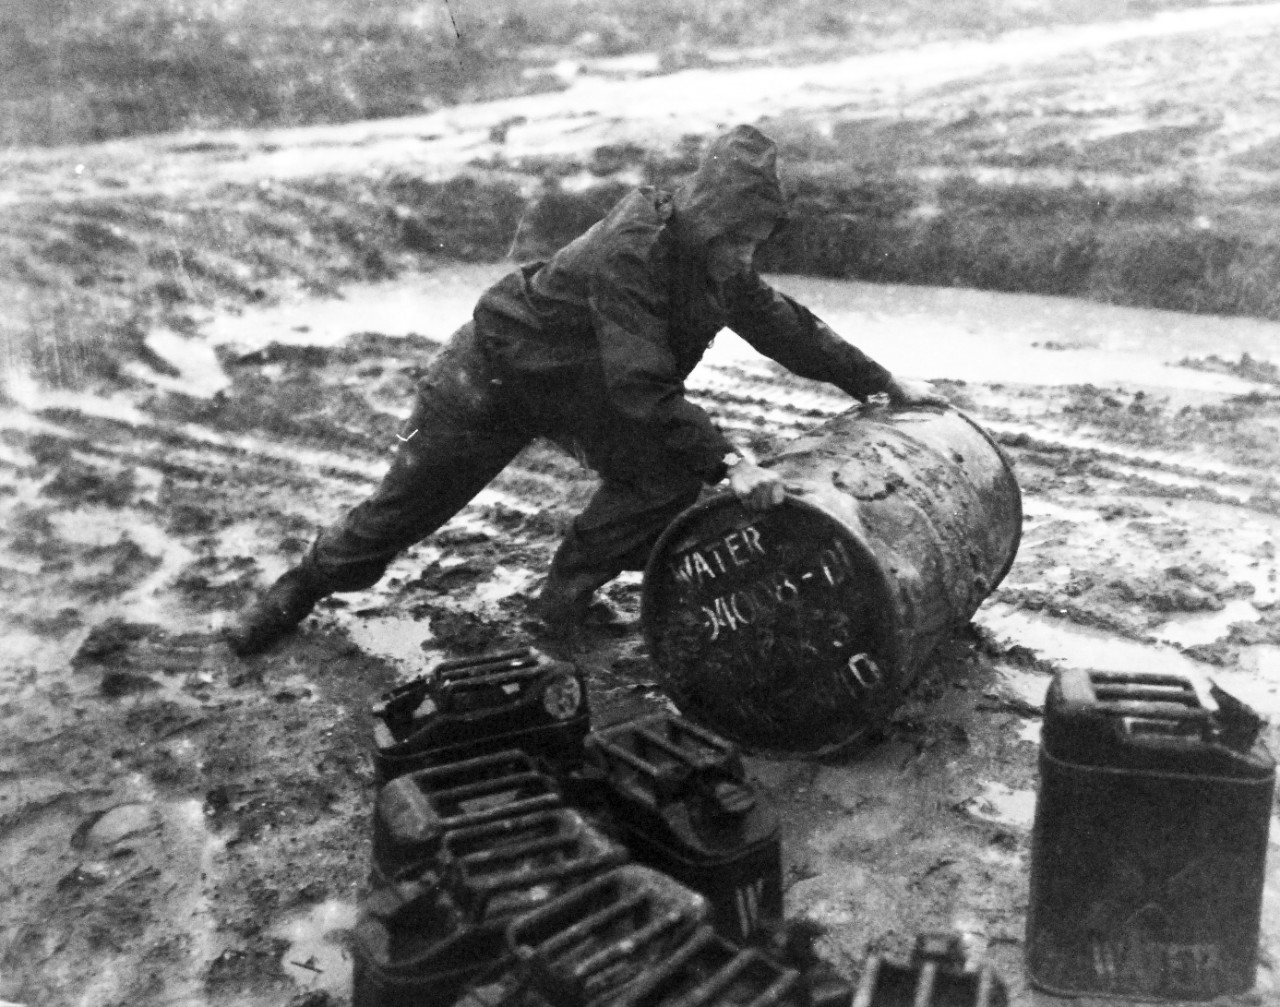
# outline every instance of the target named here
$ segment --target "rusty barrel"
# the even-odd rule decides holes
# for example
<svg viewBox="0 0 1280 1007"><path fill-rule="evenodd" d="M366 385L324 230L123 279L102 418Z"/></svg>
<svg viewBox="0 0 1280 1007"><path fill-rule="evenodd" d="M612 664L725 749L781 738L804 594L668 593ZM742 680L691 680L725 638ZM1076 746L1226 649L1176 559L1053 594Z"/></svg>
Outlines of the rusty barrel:
<svg viewBox="0 0 1280 1007"><path fill-rule="evenodd" d="M1006 574L1016 554L1021 530L1021 495L1009 461L990 435L964 412L950 408L900 410L880 405L857 406L806 433L764 463L788 483L788 500L765 514L751 514L728 493L702 500L675 519L656 544L644 574L641 624L663 688L684 714L756 751L822 754L857 744L886 720L941 641L965 624Z"/></svg>

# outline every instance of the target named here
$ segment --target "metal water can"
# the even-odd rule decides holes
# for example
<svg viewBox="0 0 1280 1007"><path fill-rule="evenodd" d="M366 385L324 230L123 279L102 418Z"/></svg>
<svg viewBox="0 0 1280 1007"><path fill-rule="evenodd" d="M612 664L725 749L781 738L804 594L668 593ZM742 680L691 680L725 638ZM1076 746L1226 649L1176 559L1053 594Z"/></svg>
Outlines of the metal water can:
<svg viewBox="0 0 1280 1007"><path fill-rule="evenodd" d="M450 1007L472 984L499 977L506 961L500 929L469 926L457 906L439 887L436 876L422 879L385 883L374 887L361 902L351 940L353 956L352 1007Z"/></svg>
<svg viewBox="0 0 1280 1007"><path fill-rule="evenodd" d="M1275 778L1275 762L1258 740L1262 721L1252 710L1198 674L1151 674L1074 670L1058 673L1048 691L1040 755L1040 784L1033 831L1026 952L1029 975L1035 985L1055 994L1116 996L1148 1000L1200 1000L1247 991L1254 984L1268 831Z"/></svg>
<svg viewBox="0 0 1280 1007"><path fill-rule="evenodd" d="M855 407L806 433L764 463L791 486L785 503L762 514L751 514L729 494L709 498L677 517L656 544L644 575L641 624L662 685L684 714L752 749L819 755L857 744L882 725L939 643L965 624L1006 574L1018 549L1022 517L1020 492L1009 462L991 436L963 412L949 408L901 410L872 405Z"/></svg>
<svg viewBox="0 0 1280 1007"><path fill-rule="evenodd" d="M390 691L373 706L375 772L380 784L407 772L511 748L519 748L561 770L581 763L583 740L590 727L589 705L583 675L573 663L555 660L533 648L522 648L489 655L440 662L432 671Z"/></svg>
<svg viewBox="0 0 1280 1007"><path fill-rule="evenodd" d="M505 930L515 917L628 860L627 852L570 809L556 808L447 831L441 838L436 866L419 877L376 885L361 905L353 935L353 1007L437 1007L452 1004L471 988L505 981L511 964Z"/></svg>
<svg viewBox="0 0 1280 1007"><path fill-rule="evenodd" d="M436 867L444 836L451 831L561 806L562 799L555 781L541 770L529 755L516 749L437 766L397 777L381 789L376 798L373 817L372 876L374 883L420 874Z"/></svg>
<svg viewBox="0 0 1280 1007"><path fill-rule="evenodd" d="M756 1007L814 1007L803 978L797 970L784 966L766 952L754 947L744 948L728 940L710 927L702 927L667 958L609 1000L609 1007Z"/></svg>
<svg viewBox="0 0 1280 1007"><path fill-rule="evenodd" d="M579 885L544 905L515 918L506 931L509 948L527 984L527 997L539 1007L601 1007L615 998L618 992L667 960L707 918L709 908L705 898L659 871L629 863Z"/></svg>
<svg viewBox="0 0 1280 1007"><path fill-rule="evenodd" d="M712 922L734 941L750 941L766 924L782 919L782 899L780 827L777 816L746 778L738 749L728 741L683 718L661 713L596 730L587 738L587 760L602 774L605 814L636 860L664 872L707 897L712 906Z"/></svg>
<svg viewBox="0 0 1280 1007"><path fill-rule="evenodd" d="M918 934L910 959L903 963L878 954L870 955L864 965L852 1007L1004 1007L1008 1002L1007 986L989 963L968 961L960 934L940 933Z"/></svg>
<svg viewBox="0 0 1280 1007"><path fill-rule="evenodd" d="M508 919L541 904L573 884L627 861L629 853L575 811L567 808L554 808L512 818L502 818L444 834L441 845L444 883L456 903L476 924Z"/></svg>

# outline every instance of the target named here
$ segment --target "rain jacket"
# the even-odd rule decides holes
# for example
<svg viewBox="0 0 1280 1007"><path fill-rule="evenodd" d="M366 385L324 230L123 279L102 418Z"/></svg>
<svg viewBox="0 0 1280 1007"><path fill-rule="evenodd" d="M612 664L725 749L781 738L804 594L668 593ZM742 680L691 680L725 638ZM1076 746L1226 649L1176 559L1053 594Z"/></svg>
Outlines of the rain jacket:
<svg viewBox="0 0 1280 1007"><path fill-rule="evenodd" d="M707 414L685 397L684 382L719 330L727 326L760 352L799 376L829 382L860 400L887 387L890 373L840 337L800 304L771 288L753 271L717 285L706 270L706 246L749 222L782 222L786 207L776 171L776 146L759 131L743 125L716 140L691 180L673 193L646 186L623 198L608 215L545 262L530 263L492 286L479 300L475 313L478 334L502 381L554 430L582 423L618 423L644 432L708 485L725 477L724 456L734 449Z"/></svg>

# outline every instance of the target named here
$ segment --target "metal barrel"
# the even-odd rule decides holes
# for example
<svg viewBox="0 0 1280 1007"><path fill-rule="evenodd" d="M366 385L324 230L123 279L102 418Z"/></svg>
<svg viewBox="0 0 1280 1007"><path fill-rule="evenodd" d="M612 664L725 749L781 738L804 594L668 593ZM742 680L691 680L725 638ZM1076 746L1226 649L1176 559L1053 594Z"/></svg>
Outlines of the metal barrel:
<svg viewBox="0 0 1280 1007"><path fill-rule="evenodd" d="M965 413L952 408L896 409L881 405L857 406L802 435L764 464L784 477L789 487L785 503L763 514L750 513L728 493L703 500L676 518L654 546L642 587L642 627L662 684L681 712L753 750L821 755L857 744L886 720L939 644L965 624L1009 570L1019 545L1022 516L1020 492L1009 461L990 435Z"/></svg>

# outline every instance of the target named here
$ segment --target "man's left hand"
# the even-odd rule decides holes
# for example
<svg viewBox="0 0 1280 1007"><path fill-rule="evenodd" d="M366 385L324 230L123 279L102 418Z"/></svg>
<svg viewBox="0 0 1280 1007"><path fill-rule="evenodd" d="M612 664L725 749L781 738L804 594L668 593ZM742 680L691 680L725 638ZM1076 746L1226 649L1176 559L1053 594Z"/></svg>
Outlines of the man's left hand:
<svg viewBox="0 0 1280 1007"><path fill-rule="evenodd" d="M780 475L770 470L756 465L744 457L729 469L727 475L730 489L747 510L758 513L766 511L781 504L786 496L786 487Z"/></svg>
<svg viewBox="0 0 1280 1007"><path fill-rule="evenodd" d="M949 406L949 400L936 390L930 382L921 380L893 378L886 390L890 403L895 406L904 407L929 406Z"/></svg>

